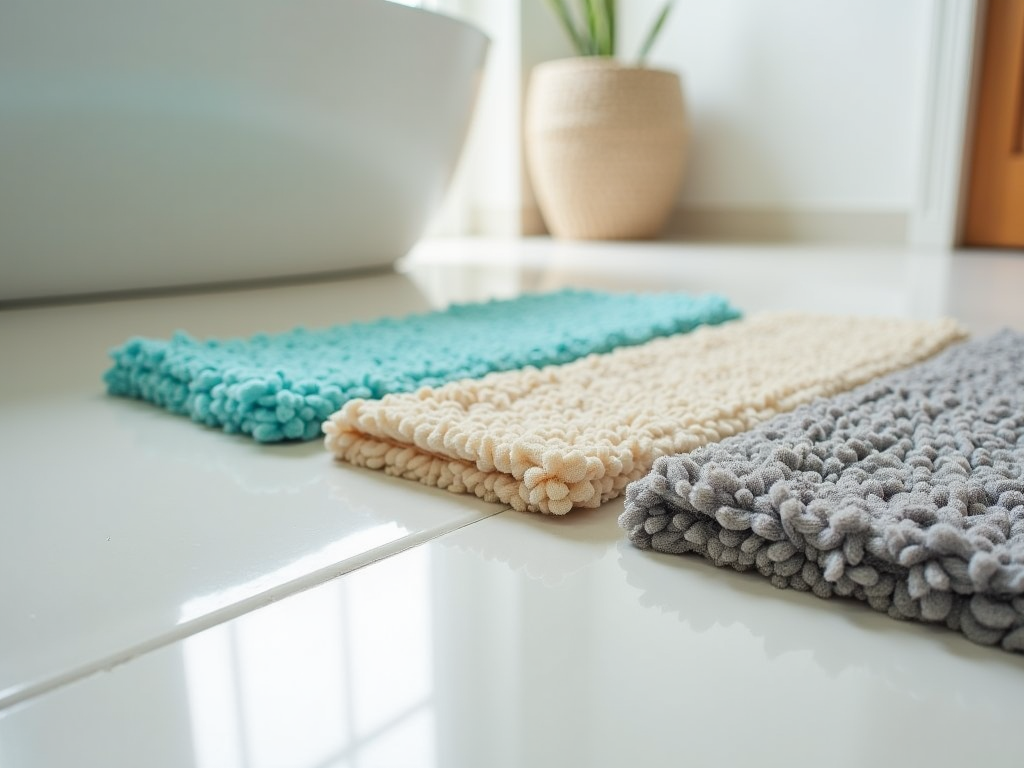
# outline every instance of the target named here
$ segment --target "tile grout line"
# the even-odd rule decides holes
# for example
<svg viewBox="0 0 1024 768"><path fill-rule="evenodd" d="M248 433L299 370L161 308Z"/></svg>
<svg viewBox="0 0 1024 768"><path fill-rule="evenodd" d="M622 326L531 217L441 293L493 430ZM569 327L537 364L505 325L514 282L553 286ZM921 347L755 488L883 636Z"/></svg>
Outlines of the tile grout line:
<svg viewBox="0 0 1024 768"><path fill-rule="evenodd" d="M0 692L0 717L8 709L100 672L109 672L118 666L279 601L321 585L336 578L346 575L501 514L515 510L503 505L495 511L473 519L460 521L409 535L321 568L191 620L179 624L169 631L55 675L49 678Z"/></svg>

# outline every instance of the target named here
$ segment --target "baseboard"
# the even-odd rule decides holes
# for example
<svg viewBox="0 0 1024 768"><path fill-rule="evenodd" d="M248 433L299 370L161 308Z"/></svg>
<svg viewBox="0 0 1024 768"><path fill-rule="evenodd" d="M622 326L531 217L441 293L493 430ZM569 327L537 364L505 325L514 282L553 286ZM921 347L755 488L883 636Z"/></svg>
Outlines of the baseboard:
<svg viewBox="0 0 1024 768"><path fill-rule="evenodd" d="M827 242L836 243L906 245L908 216L900 212L825 211L790 210L731 209L720 208L703 209L684 208L674 211L664 234L665 239L687 241L778 242Z"/></svg>
<svg viewBox="0 0 1024 768"><path fill-rule="evenodd" d="M856 244L906 245L907 241L908 214L900 212L778 210L718 208L701 209L681 208L673 212L662 238L673 241L755 242L800 242ZM476 209L472 218L474 225L471 234L494 237L534 236L547 234L541 211L535 206L524 206L514 209Z"/></svg>
<svg viewBox="0 0 1024 768"><path fill-rule="evenodd" d="M473 207L469 214L470 225L467 232L443 232L440 234L457 236L466 235L504 238L536 236L548 233L538 206L524 205L517 207Z"/></svg>

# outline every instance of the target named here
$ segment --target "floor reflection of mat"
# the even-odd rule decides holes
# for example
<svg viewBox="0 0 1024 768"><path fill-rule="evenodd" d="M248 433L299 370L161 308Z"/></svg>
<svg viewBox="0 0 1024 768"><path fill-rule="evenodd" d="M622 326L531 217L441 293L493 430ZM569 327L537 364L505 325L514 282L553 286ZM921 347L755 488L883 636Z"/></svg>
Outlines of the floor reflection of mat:
<svg viewBox="0 0 1024 768"><path fill-rule="evenodd" d="M778 586L813 592L820 597L851 596L891 616L944 624L976 642L1024 652L1024 335L1005 331L990 338L958 346L932 360L770 420L756 429L685 455L658 460L651 473L628 488L626 508L619 521L635 545L672 553L697 552L719 565L758 571Z"/></svg>

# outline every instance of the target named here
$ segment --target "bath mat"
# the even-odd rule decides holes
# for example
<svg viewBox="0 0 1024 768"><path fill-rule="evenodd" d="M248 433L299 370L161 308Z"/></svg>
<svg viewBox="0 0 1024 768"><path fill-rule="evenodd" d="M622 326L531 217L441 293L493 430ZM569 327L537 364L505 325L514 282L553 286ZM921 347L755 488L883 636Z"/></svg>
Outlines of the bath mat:
<svg viewBox="0 0 1024 768"><path fill-rule="evenodd" d="M499 301L456 305L442 311L343 325L321 330L298 329L286 333L238 339L200 341L180 332L169 340L135 338L110 352L115 364L104 376L110 394L144 400L227 432L249 434L259 442L314 439L321 434L321 422L352 398L371 398L528 365L562 364L591 353L644 342L656 336L689 331L703 323L721 323L740 314L724 299L714 295L695 297L677 293L619 294L579 290L566 290Z"/></svg>
<svg viewBox="0 0 1024 768"><path fill-rule="evenodd" d="M574 507L593 507L620 494L626 484L647 472L657 456L685 452L743 430L820 395L844 391L874 377L928 357L963 335L956 323L801 315L773 315L694 331L556 367L509 372L373 401L353 400L324 425L327 447L340 459L457 492L467 493L525 510L564 515Z"/></svg>
<svg viewBox="0 0 1024 768"><path fill-rule="evenodd" d="M689 454L658 459L649 475L629 487L621 523L636 546L672 553L697 552L717 564L743 570L755 568L778 586L810 591L821 597L850 596L894 617L941 623L977 642L1024 652L1024 335L1005 331L990 338L960 345L925 363L778 417L754 430Z"/></svg>

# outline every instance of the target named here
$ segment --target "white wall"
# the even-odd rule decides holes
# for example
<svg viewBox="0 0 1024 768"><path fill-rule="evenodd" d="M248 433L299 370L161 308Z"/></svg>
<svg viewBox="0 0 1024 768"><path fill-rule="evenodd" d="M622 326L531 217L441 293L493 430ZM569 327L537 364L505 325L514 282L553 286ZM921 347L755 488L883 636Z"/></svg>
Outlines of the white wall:
<svg viewBox="0 0 1024 768"><path fill-rule="evenodd" d="M905 213L913 206L917 175L929 13L927 0L678 0L648 63L678 70L682 73L692 121L691 163L680 200L684 206L698 208L794 209L818 211L880 211ZM620 2L622 54L632 55L662 0L625 0Z"/></svg>
<svg viewBox="0 0 1024 768"><path fill-rule="evenodd" d="M680 198L679 234L695 223L705 227L704 234L745 227L754 237L767 232L794 235L858 237L858 232L874 223L889 236L902 238L919 189L929 38L934 11L933 0L678 0L647 64L678 70L683 78L692 130L689 165ZM432 0L434 6L479 23L494 41L475 124L449 210L458 210L439 231L496 234L536 231L530 224L534 203L523 165L521 139L522 99L533 64L573 54L546 0ZM618 0L621 58L633 56L663 0ZM804 220L779 222L775 214Z"/></svg>

